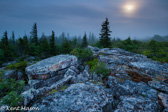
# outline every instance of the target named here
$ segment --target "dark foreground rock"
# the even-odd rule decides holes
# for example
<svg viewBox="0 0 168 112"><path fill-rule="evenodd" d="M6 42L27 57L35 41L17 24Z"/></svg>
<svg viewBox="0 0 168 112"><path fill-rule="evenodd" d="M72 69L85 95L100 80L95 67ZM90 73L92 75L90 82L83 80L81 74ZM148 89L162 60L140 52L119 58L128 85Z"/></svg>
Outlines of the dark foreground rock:
<svg viewBox="0 0 168 112"><path fill-rule="evenodd" d="M117 105L118 110L117 108L114 112L162 112L158 110L160 110L160 107L158 103L159 102L153 101L152 100L147 98L143 98L142 96L121 96L120 98L121 102Z"/></svg>
<svg viewBox="0 0 168 112"><path fill-rule="evenodd" d="M82 83L78 83L72 85L65 90L63 91L57 92L47 97L46 97L39 101L35 103L34 107L40 107L41 111L42 112L50 111L51 112L100 112L104 111L105 112L109 112L112 110L112 106L113 98L112 94L109 94L109 91L104 88L104 87L92 84L93 83L88 84Z"/></svg>

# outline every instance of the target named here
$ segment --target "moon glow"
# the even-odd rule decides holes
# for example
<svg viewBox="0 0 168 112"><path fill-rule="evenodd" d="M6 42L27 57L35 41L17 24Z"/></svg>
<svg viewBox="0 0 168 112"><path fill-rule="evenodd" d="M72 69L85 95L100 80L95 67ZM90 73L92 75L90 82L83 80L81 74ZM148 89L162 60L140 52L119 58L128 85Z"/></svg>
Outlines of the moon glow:
<svg viewBox="0 0 168 112"><path fill-rule="evenodd" d="M138 11L139 5L137 1L137 3L135 2L128 2L121 5L121 11L125 17L134 17L136 12Z"/></svg>
<svg viewBox="0 0 168 112"><path fill-rule="evenodd" d="M130 13L134 12L135 8L135 6L130 4L124 6L124 10L128 13Z"/></svg>

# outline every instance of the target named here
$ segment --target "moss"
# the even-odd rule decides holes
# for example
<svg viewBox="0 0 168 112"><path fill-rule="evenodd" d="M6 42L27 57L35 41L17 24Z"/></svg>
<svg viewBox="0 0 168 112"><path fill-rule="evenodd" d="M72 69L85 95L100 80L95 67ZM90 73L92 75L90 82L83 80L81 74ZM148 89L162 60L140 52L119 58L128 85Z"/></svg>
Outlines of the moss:
<svg viewBox="0 0 168 112"><path fill-rule="evenodd" d="M54 94L56 92L66 90L64 89L68 88L68 86L63 86L59 89L53 89L50 93L50 94Z"/></svg>
<svg viewBox="0 0 168 112"><path fill-rule="evenodd" d="M58 90L54 89L49 93L52 94L56 92L58 92Z"/></svg>
<svg viewBox="0 0 168 112"><path fill-rule="evenodd" d="M8 65L7 64L6 69L16 69L20 71L24 71L27 66L27 61L23 61L18 63Z"/></svg>

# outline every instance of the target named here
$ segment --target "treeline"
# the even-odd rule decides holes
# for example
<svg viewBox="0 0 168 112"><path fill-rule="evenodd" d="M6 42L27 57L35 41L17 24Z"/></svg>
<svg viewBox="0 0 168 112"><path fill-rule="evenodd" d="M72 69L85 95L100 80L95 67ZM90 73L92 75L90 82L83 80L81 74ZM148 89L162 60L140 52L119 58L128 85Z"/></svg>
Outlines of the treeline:
<svg viewBox="0 0 168 112"><path fill-rule="evenodd" d="M83 48L87 47L87 45L90 45L95 46L101 48L115 48L113 47L121 48L128 51L145 55L149 58L151 58L154 60L162 62L168 62L168 42L164 41L156 41L156 37L158 38L160 37L156 36L152 40L146 41L131 40L129 36L126 40L122 40L118 38L111 38L111 33L108 18L106 18L106 20L101 24L102 28L100 31L100 37L98 38L92 33L91 33L87 36L86 32L83 36L78 36L70 37L69 34L62 33L60 36L56 37L54 31L52 31L50 36L47 36L43 33L41 37L38 37L37 32L38 32L36 23L33 25L32 30L30 33L30 38L26 35L21 38L15 39L14 31L12 34L12 38L8 38L7 30L4 34L0 41L0 65L5 62L17 59L19 58L24 59L27 57L32 56L39 57L37 58L42 59L60 54L68 54L72 51L74 54L78 54L78 55L82 54L83 55L78 57L84 57L84 54L89 51L83 51Z"/></svg>
<svg viewBox="0 0 168 112"><path fill-rule="evenodd" d="M82 36L77 36L71 37L70 38L68 34L62 33L60 36L56 37L54 31L52 31L50 36L47 36L44 34L43 33L41 37L38 37L37 32L38 32L37 28L37 24L35 23L32 28L32 30L30 33L30 37L29 37L26 35L17 39L16 40L14 32L12 32L12 37L10 38L9 39L7 31L5 32L4 32L3 36L0 41L0 65L5 62L13 60L19 57L24 59L25 58L31 56L36 56L41 59L49 57L60 54L69 54L73 49L77 48L81 48L85 47L89 44L95 44L98 40L94 34L93 33L89 33L88 37L86 34L86 33Z"/></svg>

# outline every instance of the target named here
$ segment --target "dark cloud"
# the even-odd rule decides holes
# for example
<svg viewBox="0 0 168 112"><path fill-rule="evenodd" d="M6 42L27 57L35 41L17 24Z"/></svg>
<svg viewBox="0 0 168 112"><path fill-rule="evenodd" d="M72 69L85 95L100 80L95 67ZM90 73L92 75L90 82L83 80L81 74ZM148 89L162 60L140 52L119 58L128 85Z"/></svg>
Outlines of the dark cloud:
<svg viewBox="0 0 168 112"><path fill-rule="evenodd" d="M55 30L58 35L62 32L68 32L73 35L79 35L79 34L83 35L84 32L93 32L98 35L101 27L101 23L104 21L105 17L108 17L110 21L111 29L114 33L111 35L125 38L129 36L140 37L151 36L155 34L165 35L168 34L168 1L166 0L124 0L112 0L114 1L108 0L104 1L100 0L82 0L78 1L72 0L65 0L59 1L51 0L45 1L47 0L30 0L26 1L20 0L0 0L0 34L1 36L6 29L10 34L14 30L17 35L24 35L26 32L28 35L34 22L38 22L38 26L39 36L44 31L48 36L51 32L51 30ZM135 3L137 10L131 16L123 12L122 6L127 3Z"/></svg>

